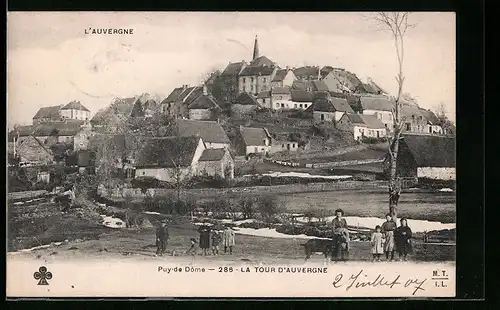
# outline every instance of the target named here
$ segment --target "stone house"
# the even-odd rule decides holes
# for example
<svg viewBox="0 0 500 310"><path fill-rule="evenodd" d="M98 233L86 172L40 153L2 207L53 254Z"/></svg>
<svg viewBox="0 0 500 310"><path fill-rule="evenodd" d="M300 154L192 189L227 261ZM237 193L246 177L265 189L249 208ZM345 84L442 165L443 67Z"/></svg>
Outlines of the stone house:
<svg viewBox="0 0 500 310"><path fill-rule="evenodd" d="M427 121L427 127L425 131L425 132L431 134L445 134L444 130L443 129L440 124L440 122L437 116L430 110L426 110L421 108L420 111L424 117Z"/></svg>
<svg viewBox="0 0 500 310"><path fill-rule="evenodd" d="M244 92L239 94L231 106L230 110L232 116L245 116L249 115L254 111L261 107L256 97L249 93Z"/></svg>
<svg viewBox="0 0 500 310"><path fill-rule="evenodd" d="M410 178L440 180L456 180L455 148L455 138L425 134L403 134L399 144L399 149L397 161L397 176L404 178ZM387 154L384 164L384 171L388 174L390 166L389 154Z"/></svg>
<svg viewBox="0 0 500 310"><path fill-rule="evenodd" d="M182 137L198 136L202 138L206 149L211 149L230 148L230 141L222 126L218 122L214 121L201 121L193 120L177 119L176 122L176 126L178 130L179 135Z"/></svg>
<svg viewBox="0 0 500 310"><path fill-rule="evenodd" d="M299 90L311 92L315 92L319 91L320 92L329 91L329 90L326 84L321 80L297 80L292 83L292 87L291 88L295 90Z"/></svg>
<svg viewBox="0 0 500 310"><path fill-rule="evenodd" d="M273 139L271 145L270 152L268 153L289 152L295 152L299 150L299 143L296 141L283 140Z"/></svg>
<svg viewBox="0 0 500 310"><path fill-rule="evenodd" d="M236 133L233 143L235 149L238 155L260 154L264 155L270 152L272 138L270 134L266 128L256 128L240 126Z"/></svg>
<svg viewBox="0 0 500 310"><path fill-rule="evenodd" d="M255 97L262 91L266 91L271 89L271 82L275 75L278 69L277 65L272 62L265 56L261 56L253 61L247 66L243 69L239 76L239 93L246 92L253 94Z"/></svg>
<svg viewBox="0 0 500 310"><path fill-rule="evenodd" d="M74 144L74 138L82 129L82 125L85 125L84 121L74 120L68 120L66 121L37 123L36 125L20 126L11 132L12 140L18 143L33 136L37 138L43 145L49 147L58 143Z"/></svg>
<svg viewBox="0 0 500 310"><path fill-rule="evenodd" d="M209 92L206 85L203 85L203 89L202 94L193 100L187 107L189 115L189 119L196 120L209 120L213 118L217 113L221 111L221 109L216 100Z"/></svg>
<svg viewBox="0 0 500 310"><path fill-rule="evenodd" d="M336 124L336 127L341 130L351 132L356 140L359 140L364 137L377 138L381 138L387 136L387 131L384 124L378 119L374 115L355 114L345 113Z"/></svg>
<svg viewBox="0 0 500 310"><path fill-rule="evenodd" d="M349 104L345 98L340 98L331 96L328 92L323 93L317 93L315 97L314 102L310 109L313 113L313 119L317 122L332 122L337 123L345 113L354 114L354 112Z"/></svg>
<svg viewBox="0 0 500 310"><path fill-rule="evenodd" d="M183 85L182 87L176 88L160 103L162 113L170 115L171 117L180 118L189 118L189 111L188 106L196 99L203 94L203 86L198 86L190 87L187 85Z"/></svg>
<svg viewBox="0 0 500 310"><path fill-rule="evenodd" d="M271 91L262 91L257 95L256 100L260 105L261 106L268 109L272 109L272 104Z"/></svg>
<svg viewBox="0 0 500 310"><path fill-rule="evenodd" d="M271 88L278 87L290 87L292 86L294 81L298 79L295 75L293 71L287 67L286 69L278 69L271 83Z"/></svg>
<svg viewBox="0 0 500 310"><path fill-rule="evenodd" d="M198 174L203 175L214 176L225 179L234 179L234 162L228 148L223 148L221 149L205 149L202 154L199 160L198 165Z"/></svg>
<svg viewBox="0 0 500 310"><path fill-rule="evenodd" d="M40 140L33 136L29 136L24 139L16 143L15 152L16 156L19 156L20 162L29 163L35 165L49 165L54 163L54 155L51 149L47 146L43 144Z"/></svg>

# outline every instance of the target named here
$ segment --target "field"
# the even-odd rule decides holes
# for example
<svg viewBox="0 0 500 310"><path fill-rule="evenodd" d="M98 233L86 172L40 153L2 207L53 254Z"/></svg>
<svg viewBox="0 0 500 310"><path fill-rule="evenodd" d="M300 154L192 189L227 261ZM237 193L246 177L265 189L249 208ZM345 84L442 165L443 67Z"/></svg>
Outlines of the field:
<svg viewBox="0 0 500 310"><path fill-rule="evenodd" d="M140 259L154 259L154 229L116 229L105 227L99 224L100 217L96 210L84 208L64 213L53 203L48 202L29 206L8 205L9 218L8 225L8 252L62 241L62 245L15 254L16 255L49 259L120 257L134 257ZM280 201L285 203L289 211L302 211L310 205L322 205L331 210L340 206L345 210L347 216L362 216L383 217L387 209L386 194L382 191L352 190L296 194L292 197L288 195L278 195ZM200 259L237 261L241 260L270 263L280 261L303 262L303 239L268 238L237 234L236 239L237 244L233 256L200 257ZM449 193L409 193L403 195L399 209L400 214L416 219L436 220L443 222L455 222L454 195ZM175 252L179 259L191 259L183 256L190 237L197 237L196 227L186 218L177 218L170 226L171 238L167 252L171 255ZM430 260L454 260L455 245L424 244L416 242L412 259L421 261ZM369 242L351 242L351 260L370 260L370 246ZM157 216L150 215L150 222L157 225Z"/></svg>

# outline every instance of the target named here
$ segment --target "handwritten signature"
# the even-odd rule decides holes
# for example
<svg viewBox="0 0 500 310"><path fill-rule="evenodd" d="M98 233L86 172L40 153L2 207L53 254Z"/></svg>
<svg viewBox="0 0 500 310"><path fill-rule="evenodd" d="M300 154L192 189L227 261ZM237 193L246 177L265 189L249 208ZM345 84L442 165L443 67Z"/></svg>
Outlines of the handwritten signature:
<svg viewBox="0 0 500 310"><path fill-rule="evenodd" d="M332 284L336 288L345 288L346 291L349 291L352 287L352 289L368 287L386 287L391 289L397 286L404 285L405 288L411 287L415 290L411 293L414 295L419 291L424 291L425 289L421 286L426 282L427 278L422 279L414 278L410 278L405 281L400 275L388 279L384 276L382 274L378 274L373 280L367 280L368 275L364 274L364 270L360 270L359 272L351 275L348 279L342 274L337 274Z"/></svg>

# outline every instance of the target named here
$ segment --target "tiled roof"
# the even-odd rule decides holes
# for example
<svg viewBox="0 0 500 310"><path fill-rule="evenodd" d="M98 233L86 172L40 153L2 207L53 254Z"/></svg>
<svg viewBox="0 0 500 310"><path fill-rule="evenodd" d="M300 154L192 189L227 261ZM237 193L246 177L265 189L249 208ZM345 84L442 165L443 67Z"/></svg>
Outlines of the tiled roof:
<svg viewBox="0 0 500 310"><path fill-rule="evenodd" d="M296 90L292 89L291 92L291 101L296 102L312 102L313 100L313 96L312 92L309 92L301 90Z"/></svg>
<svg viewBox="0 0 500 310"><path fill-rule="evenodd" d="M195 99L189 104L188 109L220 109L220 108L216 101L212 96L208 95L203 95L199 96Z"/></svg>
<svg viewBox="0 0 500 310"><path fill-rule="evenodd" d="M334 68L330 66L325 66L321 69L320 74L321 78L323 78L327 76L330 72L334 70Z"/></svg>
<svg viewBox="0 0 500 310"><path fill-rule="evenodd" d="M413 156L419 168L420 167L455 167L455 138L431 135L423 135L405 134L403 137L402 142L406 144L409 150Z"/></svg>
<svg viewBox="0 0 500 310"><path fill-rule="evenodd" d="M289 70L290 69L282 69L277 71L275 75L275 76L272 81L275 82L279 82L284 80Z"/></svg>
<svg viewBox="0 0 500 310"><path fill-rule="evenodd" d="M267 98L271 97L270 96L271 91L270 93L270 91L264 91L260 92L257 96L258 99Z"/></svg>
<svg viewBox="0 0 500 310"><path fill-rule="evenodd" d="M50 107L44 107L40 108L33 118L33 119L48 118L52 120L60 120L61 118L60 114L61 106L52 106Z"/></svg>
<svg viewBox="0 0 500 310"><path fill-rule="evenodd" d="M199 160L200 161L218 161L222 160L225 154L226 150L224 149L205 149L202 154Z"/></svg>
<svg viewBox="0 0 500 310"><path fill-rule="evenodd" d="M328 88L324 81L318 80L297 80L293 82L292 87L294 89L307 91L305 90L309 89L312 91L328 91Z"/></svg>
<svg viewBox="0 0 500 310"><path fill-rule="evenodd" d="M274 94L290 94L291 92L291 91L290 87L274 87L271 89L271 93Z"/></svg>
<svg viewBox="0 0 500 310"><path fill-rule="evenodd" d="M314 104L313 111L330 112L341 112L354 113L354 112L348 103L346 99L333 97L329 97L328 99L315 99Z"/></svg>
<svg viewBox="0 0 500 310"><path fill-rule="evenodd" d="M229 143L230 141L222 126L218 123L214 121L203 121L189 120L178 119L176 122L179 132L182 137L196 136L200 136L204 142L213 143Z"/></svg>
<svg viewBox="0 0 500 310"><path fill-rule="evenodd" d="M261 56L251 61L250 66L256 66L254 67L264 66L269 67L274 66L274 64L270 59L265 56Z"/></svg>
<svg viewBox="0 0 500 310"><path fill-rule="evenodd" d="M154 138L146 140L142 149L138 154L136 162L136 167L163 167L167 168L186 167L191 165L199 142L200 137L170 137L168 138Z"/></svg>
<svg viewBox="0 0 500 310"><path fill-rule="evenodd" d="M229 63L228 65L222 73L221 75L224 76L234 76L239 74L245 62L242 61L242 62Z"/></svg>
<svg viewBox="0 0 500 310"><path fill-rule="evenodd" d="M24 126L19 126L17 129L17 134L15 131L11 131L11 135L27 136L31 135L36 136L73 136L81 130L81 126L85 121L72 121L70 122L59 122L41 123L36 125Z"/></svg>
<svg viewBox="0 0 500 310"><path fill-rule="evenodd" d="M433 112L429 110L421 109L421 112L423 115L427 120L430 124L435 125L439 124L439 120L437 116Z"/></svg>
<svg viewBox="0 0 500 310"><path fill-rule="evenodd" d="M234 102L234 104L247 105L259 105L254 96L248 93L244 92L242 93L240 93L236 98Z"/></svg>
<svg viewBox="0 0 500 310"><path fill-rule="evenodd" d="M385 125L376 117L372 115L356 114L345 114L353 124L362 125L366 126L367 128L376 129L385 129Z"/></svg>
<svg viewBox="0 0 500 310"><path fill-rule="evenodd" d="M162 102L162 104L166 103L170 103L174 102L178 100L181 94L185 89L186 88L180 87L179 88L175 88Z"/></svg>
<svg viewBox="0 0 500 310"><path fill-rule="evenodd" d="M270 66L248 66L241 72L240 76L257 76L261 75L265 76L270 75L274 72L274 67Z"/></svg>
<svg viewBox="0 0 500 310"><path fill-rule="evenodd" d="M240 128L240 132L246 145L248 146L255 145L257 146L264 145L264 139L269 138L267 130L263 128L241 127Z"/></svg>
<svg viewBox="0 0 500 310"><path fill-rule="evenodd" d="M315 66L303 66L305 67L301 67L293 69L294 74L299 78L308 78L310 77L317 80L319 72L319 67Z"/></svg>
<svg viewBox="0 0 500 310"><path fill-rule="evenodd" d="M80 101L72 101L66 105L60 109L62 110L73 109L77 110L81 110L85 111L90 112L87 108L80 103Z"/></svg>
<svg viewBox="0 0 500 310"><path fill-rule="evenodd" d="M394 105L392 102L385 98L379 97L371 97L361 96L360 99L363 110L367 110L388 111L392 111Z"/></svg>

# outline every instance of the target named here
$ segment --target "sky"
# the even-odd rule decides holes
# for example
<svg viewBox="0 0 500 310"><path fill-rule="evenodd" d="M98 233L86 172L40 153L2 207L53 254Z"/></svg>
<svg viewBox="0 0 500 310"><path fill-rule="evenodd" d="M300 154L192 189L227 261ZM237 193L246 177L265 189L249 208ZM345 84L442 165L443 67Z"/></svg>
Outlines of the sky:
<svg viewBox="0 0 500 310"><path fill-rule="evenodd" d="M255 35L258 36L260 52L282 67L309 65L341 67L354 73L364 81L368 76L391 94L396 94L397 84L395 79L397 64L394 43L391 35L370 18L370 13L314 12L281 13L277 12L78 12L9 12L7 20L7 78L8 124L31 124L34 115L40 107L64 104L77 99L94 113L110 104L114 97L127 97L148 93L164 98L176 87L185 84L193 85L200 84L204 75L211 70L224 68L230 62L251 60ZM411 94L423 108L435 110L443 103L448 117L455 122L455 61L456 49L454 13L422 12L410 14L409 21L416 26L409 29L405 37L404 71L405 77L404 92ZM116 28L133 29L132 35L100 35L84 34L90 28Z"/></svg>

